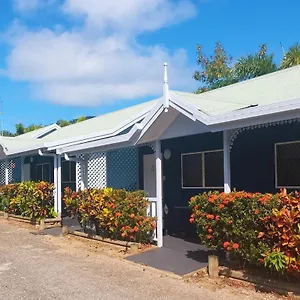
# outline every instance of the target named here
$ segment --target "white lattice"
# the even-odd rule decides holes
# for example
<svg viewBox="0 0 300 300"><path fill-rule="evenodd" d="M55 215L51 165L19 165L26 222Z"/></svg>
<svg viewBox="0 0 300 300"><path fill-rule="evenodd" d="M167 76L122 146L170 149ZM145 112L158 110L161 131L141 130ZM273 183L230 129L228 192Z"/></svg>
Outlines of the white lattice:
<svg viewBox="0 0 300 300"><path fill-rule="evenodd" d="M8 173L8 183L13 183L20 182L21 180L21 159L22 158L18 157L5 161L7 160L1 160L0 163L0 185L5 185L6 179L5 181L6 167L7 165Z"/></svg>
<svg viewBox="0 0 300 300"><path fill-rule="evenodd" d="M88 180L88 187L90 188L94 188L94 187L98 188L102 188L106 187L107 183L106 172L106 154L101 152L96 152L98 153L91 153L89 154L87 166L88 170L87 174Z"/></svg>
<svg viewBox="0 0 300 300"><path fill-rule="evenodd" d="M84 163L78 161L76 165L77 181L77 189L82 189L81 183L85 176L85 172L83 165L87 166L87 184L84 188L94 188L92 187L102 188L106 187L107 182L106 179L106 154L102 152L93 153L82 155L77 156L82 159L86 159Z"/></svg>
<svg viewBox="0 0 300 300"><path fill-rule="evenodd" d="M0 185L5 185L5 173L6 165L6 161L2 160L0 162Z"/></svg>
<svg viewBox="0 0 300 300"><path fill-rule="evenodd" d="M76 189L79 190L83 187L81 185L82 179L82 167L80 162L76 162ZM80 155L78 155L77 158L79 158L83 159L84 157L84 155L82 154Z"/></svg>

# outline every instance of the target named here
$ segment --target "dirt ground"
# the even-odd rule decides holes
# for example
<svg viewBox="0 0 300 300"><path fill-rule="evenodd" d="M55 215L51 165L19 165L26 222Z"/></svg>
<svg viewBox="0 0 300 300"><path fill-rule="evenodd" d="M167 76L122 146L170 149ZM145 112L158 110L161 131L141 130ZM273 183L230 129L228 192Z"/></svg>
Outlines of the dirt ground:
<svg viewBox="0 0 300 300"><path fill-rule="evenodd" d="M77 237L40 235L32 226L13 221L8 221L0 218L0 299L100 299L181 299L229 300L248 299L258 300L262 299L271 300L288 298L269 293L257 292L252 285L233 280L222 278L213 281L204 274L198 274L187 279L182 279L175 275L132 263L123 259L125 254L123 248Z"/></svg>

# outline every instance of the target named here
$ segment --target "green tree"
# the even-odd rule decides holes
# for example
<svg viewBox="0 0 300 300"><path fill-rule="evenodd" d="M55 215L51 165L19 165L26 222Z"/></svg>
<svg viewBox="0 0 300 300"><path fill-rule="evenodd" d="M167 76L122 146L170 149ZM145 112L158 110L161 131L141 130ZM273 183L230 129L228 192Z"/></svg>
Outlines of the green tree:
<svg viewBox="0 0 300 300"><path fill-rule="evenodd" d="M289 49L285 54L281 62L280 69L284 69L298 65L300 65L300 44L298 43L295 44L289 48Z"/></svg>
<svg viewBox="0 0 300 300"><path fill-rule="evenodd" d="M61 119L62 120L59 120L55 123L61 127L63 127L67 126L71 124L70 121L65 120Z"/></svg>
<svg viewBox="0 0 300 300"><path fill-rule="evenodd" d="M76 119L76 123L79 123L86 120L88 118L86 116L82 116Z"/></svg>
<svg viewBox="0 0 300 300"><path fill-rule="evenodd" d="M7 130L3 130L2 135L2 136L11 137L15 136L13 133Z"/></svg>
<svg viewBox="0 0 300 300"><path fill-rule="evenodd" d="M250 79L270 73L274 72L278 69L273 59L275 55L271 54L267 54L267 46L263 43L257 53L244 56L238 59L237 63L234 66L233 71L237 80L238 81L242 81Z"/></svg>
<svg viewBox="0 0 300 300"><path fill-rule="evenodd" d="M15 125L16 130L16 134L14 135L18 136L16 135L21 135L25 133L25 128L23 124L21 123L19 123Z"/></svg>
<svg viewBox="0 0 300 300"><path fill-rule="evenodd" d="M195 93L200 93L222 87L237 82L232 71L232 57L229 57L220 42L217 42L214 51L214 55L208 57L203 51L203 47L200 45L197 46L197 64L200 68L200 70L195 71L194 76L193 76L195 80L200 81L203 85Z"/></svg>
<svg viewBox="0 0 300 300"><path fill-rule="evenodd" d="M37 125L32 124L27 127L25 127L25 133L27 133L41 128L45 126L41 124Z"/></svg>

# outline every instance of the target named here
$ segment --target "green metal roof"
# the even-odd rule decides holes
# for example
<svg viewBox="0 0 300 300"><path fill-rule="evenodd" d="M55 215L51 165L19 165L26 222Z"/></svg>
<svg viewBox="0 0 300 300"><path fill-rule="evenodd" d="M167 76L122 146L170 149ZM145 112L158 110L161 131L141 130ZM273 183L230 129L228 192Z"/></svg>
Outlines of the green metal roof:
<svg viewBox="0 0 300 300"><path fill-rule="evenodd" d="M240 110L246 111L247 107L257 106L261 107L291 100L300 99L300 66L295 67L273 73L250 80L200 94L187 93L175 91L171 91L170 96L171 100L175 95L189 103L195 108L207 115L208 118L222 115ZM160 98L103 115L56 130L39 139L34 139L37 135L37 131L14 138L2 138L1 146L8 148L9 153L19 149L36 149L44 145L48 146L50 145L55 147L65 141L74 140L93 135L112 134L118 129L128 127L130 123L134 123L139 118L151 110L162 98ZM40 134L46 128L42 128Z"/></svg>
<svg viewBox="0 0 300 300"><path fill-rule="evenodd" d="M40 136L40 135L44 136L43 135L51 134L50 133L60 128L57 124L50 124L52 125L45 126L39 129L34 130L27 133L25 133L21 135L17 136L17 138L26 138L24 139L32 138L36 138Z"/></svg>
<svg viewBox="0 0 300 300"><path fill-rule="evenodd" d="M95 133L99 133L111 130L113 130L127 121L135 117L138 117L141 113L149 111L154 105L158 99L149 101L133 106L119 110L109 113L77 123L61 128L45 137L42 141L49 142L53 142L86 135Z"/></svg>
<svg viewBox="0 0 300 300"><path fill-rule="evenodd" d="M185 100L196 106L201 111L211 116L214 116L245 108L252 106L260 106L300 98L300 66L295 67L276 72L239 83L231 85L218 89L200 94L187 93L175 91L172 91L180 96Z"/></svg>

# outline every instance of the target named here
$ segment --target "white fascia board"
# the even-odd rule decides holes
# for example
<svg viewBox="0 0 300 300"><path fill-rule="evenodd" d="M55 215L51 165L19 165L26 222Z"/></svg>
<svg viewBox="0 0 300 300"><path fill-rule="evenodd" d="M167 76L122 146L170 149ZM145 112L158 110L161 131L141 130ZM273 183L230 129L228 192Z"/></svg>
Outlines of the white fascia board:
<svg viewBox="0 0 300 300"><path fill-rule="evenodd" d="M7 158L11 158L23 156L38 155L38 150L41 149L46 149L42 147L40 148L31 150L27 150L23 151L22 149L18 149L18 150L7 153Z"/></svg>
<svg viewBox="0 0 300 300"><path fill-rule="evenodd" d="M260 106L242 109L222 115L214 116L210 117L210 120L208 124L211 127L219 128L220 130L233 128L237 128L254 125L256 124L272 122L291 118L295 118L300 117L300 99L295 99L282 102L275 103L267 105Z"/></svg>
<svg viewBox="0 0 300 300"><path fill-rule="evenodd" d="M48 149L49 150L54 150L58 148L71 146L74 145L79 144L83 142L90 142L94 140L112 137L117 135L127 128L142 120L146 116L149 111L148 109L147 111L143 111L143 113L138 116L136 116L128 121L124 122L122 125L115 128L114 129L101 132L84 135L73 137L75 138L70 138L53 142L49 142L45 143L45 145Z"/></svg>
<svg viewBox="0 0 300 300"><path fill-rule="evenodd" d="M86 142L79 144L73 145L66 147L58 148L56 152L59 154L69 153L80 152L91 149L98 149L99 152L102 152L104 147L106 150L108 146L112 149L116 148L116 145L122 143L126 143L130 144L131 141L136 132L140 130L139 126L135 125L127 134L116 136L95 141Z"/></svg>
<svg viewBox="0 0 300 300"><path fill-rule="evenodd" d="M37 139L46 134L54 130L54 129L57 130L61 128L60 126L56 124L53 124L48 126L46 127L48 128L44 128L46 129L33 136L32 137L32 138Z"/></svg>
<svg viewBox="0 0 300 300"><path fill-rule="evenodd" d="M6 151L4 152L8 155L6 156L13 156L24 155L26 153L38 152L38 150L46 148L42 145L40 145L35 147L29 148L24 148L14 149L11 151Z"/></svg>
<svg viewBox="0 0 300 300"><path fill-rule="evenodd" d="M138 143L151 126L164 111L164 108L162 104L157 110L145 124L143 124L141 132L135 144L139 144Z"/></svg>

